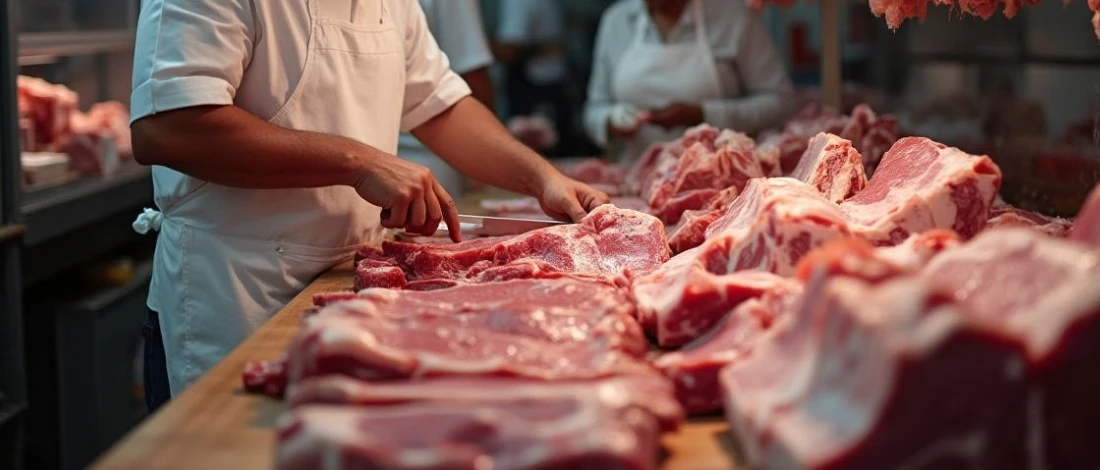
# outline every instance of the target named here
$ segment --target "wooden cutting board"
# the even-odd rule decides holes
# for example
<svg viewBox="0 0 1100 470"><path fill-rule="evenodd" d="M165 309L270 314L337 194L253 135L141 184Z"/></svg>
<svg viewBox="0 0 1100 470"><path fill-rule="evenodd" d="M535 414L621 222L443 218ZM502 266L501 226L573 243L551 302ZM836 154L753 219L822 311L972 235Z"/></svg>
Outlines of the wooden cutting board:
<svg viewBox="0 0 1100 470"><path fill-rule="evenodd" d="M298 329L300 313L311 305L314 293L345 290L352 285L353 273L351 263L346 263L321 276L259 330L206 375L130 433L90 468L99 470L144 469L187 470L206 469L265 470L273 467L275 438L274 425L286 406L280 401L244 393L241 384L241 372L247 362L273 358L284 351ZM688 422L678 433L667 435L664 440L666 455L662 457L661 468L667 470L721 470L736 469L734 443L727 426L719 417Z"/></svg>

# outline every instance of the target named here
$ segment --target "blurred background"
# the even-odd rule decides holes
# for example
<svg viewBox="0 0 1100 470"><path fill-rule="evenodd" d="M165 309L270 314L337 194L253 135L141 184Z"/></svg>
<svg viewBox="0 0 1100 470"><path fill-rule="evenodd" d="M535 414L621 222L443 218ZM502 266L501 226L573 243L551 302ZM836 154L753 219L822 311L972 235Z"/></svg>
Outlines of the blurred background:
<svg viewBox="0 0 1100 470"><path fill-rule="evenodd" d="M140 338L154 237L139 236L129 225L142 208L152 206L150 171L131 162L127 130L133 36L139 0L0 0L4 6L0 73L5 89L15 89L16 75L26 77L20 87L63 85L79 119L98 123L94 133L59 144L27 122L26 112L5 94L0 104L5 132L0 139L0 273L0 468L13 468L20 461L35 469L82 468L143 418ZM973 153L990 154L1005 172L1003 196L1012 203L1052 215L1072 216L1100 175L1100 51L1085 2L1045 1L1009 21L998 15L987 21L932 6L924 23L910 20L895 32L871 14L865 1L842 4L841 35L845 109L866 102L877 112L894 114L903 135L923 135ZM582 131L581 121L597 26L611 0L534 0L553 15L530 19L534 24L558 24L540 32L537 40L560 48L566 61L562 72L548 81L536 97L509 88L510 64L499 61L491 68L496 91L496 111L505 123L520 117L540 116L557 127L557 142L542 149L549 159L600 155L601 151ZM767 7L760 14L805 104L819 101L822 32L819 3L801 2L787 8ZM485 34L496 47L502 45L501 5L508 0L480 0Z"/></svg>

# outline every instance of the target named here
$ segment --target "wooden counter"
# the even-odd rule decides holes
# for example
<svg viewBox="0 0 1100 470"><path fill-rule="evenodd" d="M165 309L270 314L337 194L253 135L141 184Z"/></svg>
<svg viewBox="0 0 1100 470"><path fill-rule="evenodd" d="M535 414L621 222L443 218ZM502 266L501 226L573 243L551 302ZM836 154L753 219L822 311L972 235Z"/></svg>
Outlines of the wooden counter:
<svg viewBox="0 0 1100 470"><path fill-rule="evenodd" d="M241 384L241 371L249 361L274 358L286 348L297 331L301 312L312 305L312 298L315 293L348 289L353 284L353 272L349 263L332 270L315 281L258 331L207 374L134 430L95 463L92 468L100 470L144 469L219 470L265 470L273 467L275 437L273 431L275 420L286 408L281 401L244 393ZM678 433L664 438L667 454L660 468L668 470L733 470L733 441L724 422L718 418L690 422ZM466 200L459 202L460 209L469 206Z"/></svg>

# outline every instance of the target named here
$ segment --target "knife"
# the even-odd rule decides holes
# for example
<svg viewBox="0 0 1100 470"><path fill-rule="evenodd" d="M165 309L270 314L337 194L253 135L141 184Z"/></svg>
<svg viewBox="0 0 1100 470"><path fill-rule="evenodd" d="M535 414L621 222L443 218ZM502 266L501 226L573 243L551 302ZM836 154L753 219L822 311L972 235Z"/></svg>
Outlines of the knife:
<svg viewBox="0 0 1100 470"><path fill-rule="evenodd" d="M565 224L565 222L549 219L518 218L464 215L459 215L459 219L462 225L462 232L482 236L498 236L522 234L534 230ZM440 230L447 230L446 223L441 223Z"/></svg>
<svg viewBox="0 0 1100 470"><path fill-rule="evenodd" d="M496 236L515 235L543 228L566 224L566 222L550 219L543 219L487 216L463 215L459 214L459 220L461 225L460 229L462 233L483 236ZM445 222L441 222L435 234L446 233L448 228ZM382 219L388 218L388 210L383 210Z"/></svg>

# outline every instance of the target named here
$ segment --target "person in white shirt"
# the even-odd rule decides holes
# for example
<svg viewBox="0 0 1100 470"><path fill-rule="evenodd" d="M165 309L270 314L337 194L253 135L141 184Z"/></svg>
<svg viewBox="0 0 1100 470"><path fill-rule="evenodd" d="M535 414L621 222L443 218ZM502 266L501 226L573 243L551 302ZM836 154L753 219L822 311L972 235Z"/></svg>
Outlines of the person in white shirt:
<svg viewBox="0 0 1100 470"><path fill-rule="evenodd" d="M482 22L479 2L475 0L418 0L424 12L429 29L450 62L451 69L462 77L471 88L473 97L490 109L494 109L494 86L489 71L493 58ZM465 192L464 176L434 154L410 133L400 134L397 155L429 169L441 185L454 197L459 197Z"/></svg>
<svg viewBox="0 0 1100 470"><path fill-rule="evenodd" d="M791 81L761 21L746 6L743 0L621 0L605 12L598 31L593 68L584 116L585 129L593 140L602 146L616 145L619 162L629 162L638 157L651 143L676 140L686 128L705 122L751 134L782 123L795 109L796 102Z"/></svg>
<svg viewBox="0 0 1100 470"><path fill-rule="evenodd" d="M152 409L181 390L214 365L324 271L352 257L358 246L379 241L384 227L430 234L445 220L454 239L460 239L454 201L425 167L395 157L400 131L408 131L456 169L475 179L538 198L551 216L576 220L609 198L560 174L551 164L513 138L491 112L470 96L470 88L451 68L430 32L420 5L413 0L143 0L137 29L131 109L134 155L141 164L153 165L154 199L159 211L148 210L135 221L137 231L159 230L149 297L148 342L164 344L159 358L155 343L147 356L147 400Z"/></svg>
<svg viewBox="0 0 1100 470"><path fill-rule="evenodd" d="M565 88L568 70L564 49L564 14L557 0L504 0L499 3L499 21L496 33L495 56L506 68L506 89L509 113L512 117L531 116L542 113L554 121L557 134L564 137L558 141L567 146L572 142L573 110ZM559 147L548 151L552 155L559 156L564 150Z"/></svg>

